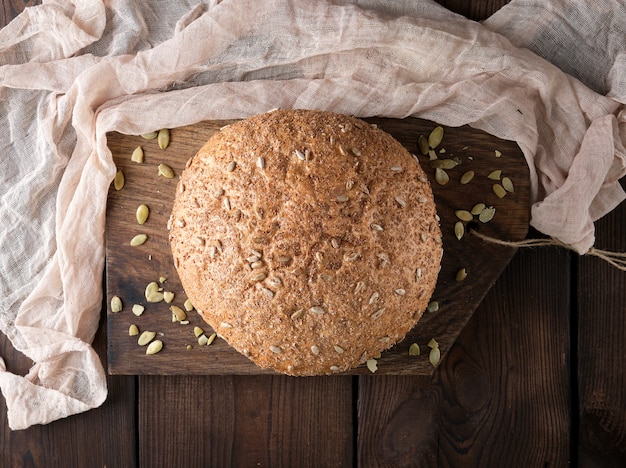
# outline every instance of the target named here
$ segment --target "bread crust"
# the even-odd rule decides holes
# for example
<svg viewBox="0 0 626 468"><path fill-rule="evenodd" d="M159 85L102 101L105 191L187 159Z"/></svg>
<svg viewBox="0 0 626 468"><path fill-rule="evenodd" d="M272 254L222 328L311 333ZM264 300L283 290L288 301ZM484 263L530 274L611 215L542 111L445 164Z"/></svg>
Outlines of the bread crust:
<svg viewBox="0 0 626 468"><path fill-rule="evenodd" d="M292 375L328 375L352 368L399 342L421 317L435 288L443 250L440 230L431 188L417 160L395 139L378 128L354 117L327 112L303 110L277 110L234 123L214 134L189 162L180 179L171 217L169 236L175 265L186 293L206 322L233 347L261 367Z"/></svg>

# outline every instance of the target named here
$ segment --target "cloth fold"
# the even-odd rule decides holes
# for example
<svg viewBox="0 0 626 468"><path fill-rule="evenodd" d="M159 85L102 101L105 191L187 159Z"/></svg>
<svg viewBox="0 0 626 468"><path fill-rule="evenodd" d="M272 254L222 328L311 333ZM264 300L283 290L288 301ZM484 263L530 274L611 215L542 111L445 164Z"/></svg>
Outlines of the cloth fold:
<svg viewBox="0 0 626 468"><path fill-rule="evenodd" d="M606 14L583 1L548 0L515 0L481 24L451 13L432 1L421 2L268 0L180 1L135 2L131 0L73 1L30 8L0 32L0 121L10 130L0 136L1 163L0 214L11 221L0 228L0 330L36 364L24 378L0 369L0 388L7 401L10 428L21 429L99 406L106 397L106 381L100 361L89 345L97 328L102 298L101 277L104 264L104 225L108 187L116 172L106 141L107 131L135 134L213 119L241 118L277 107L333 110L358 116L421 117L449 126L470 125L519 144L531 170L532 225L584 253L594 244L593 223L625 198L618 181L626 171L626 122L623 97L625 36L604 35L611 46L602 61L602 79L589 70L575 77L566 73L567 53L538 40L575 23L581 11L597 31L606 23ZM579 50L576 43L568 44L575 64L584 63L579 53L597 53L602 36L592 46ZM623 32L625 15L611 24ZM607 6L619 12L619 1ZM579 80L593 77L587 85Z"/></svg>

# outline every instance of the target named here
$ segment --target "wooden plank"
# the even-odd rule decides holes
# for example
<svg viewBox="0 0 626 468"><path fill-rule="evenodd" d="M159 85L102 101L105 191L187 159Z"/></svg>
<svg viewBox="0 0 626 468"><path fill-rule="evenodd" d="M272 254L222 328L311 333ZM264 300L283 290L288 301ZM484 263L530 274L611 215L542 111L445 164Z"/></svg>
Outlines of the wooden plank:
<svg viewBox="0 0 626 468"><path fill-rule="evenodd" d="M626 465L626 365L626 356L623 350L626 339L626 273L615 268L597 258L582 257L579 264L578 291L577 297L578 327L577 361L579 396L578 418L579 422L578 444L581 464L585 466L622 467ZM622 204L616 210L597 222L596 248L617 252L626 252L626 205Z"/></svg>
<svg viewBox="0 0 626 468"><path fill-rule="evenodd" d="M125 174L126 184L121 191L110 190L107 211L107 287L109 299L114 295L120 296L126 305L121 313L109 313L109 372L117 374L259 374L272 372L257 367L220 340L209 347L198 347L192 327L199 326L210 332L208 327L196 313L189 316L189 326L172 323L168 304L146 304L143 294L147 284L161 277L168 278L163 288L176 294L175 305L182 306L185 296L172 262L166 227L175 193L176 180L157 176L157 164L166 163L179 175L185 164L211 135L227 122L205 122L172 130L172 142L167 150L159 149L155 140L145 140L138 136L110 134L108 143L118 168ZM439 337L441 353L445 355L480 301L513 255L514 249L490 244L467 233L460 242L455 236L456 209L470 210L479 201L497 208L493 221L483 224L476 219L467 225L489 236L507 240L519 240L525 238L528 227L529 183L528 168L515 142L501 140L466 126L446 129L440 158L457 158L462 164L448 171L451 179L445 186L434 182L434 171L427 156L419 156L431 180L442 227L445 254L434 299L439 302L440 310L435 313L427 313L402 343L382 355L379 374L430 374L433 368L426 359L413 359L408 356L408 346L414 342L424 346L434 334ZM412 153L418 154L417 141L420 134L428 135L436 124L418 119L368 119L394 136ZM128 337L128 328L132 322L142 330L160 332L166 347L159 355L147 356L135 337ZM500 199L492 191L493 181L486 176L497 168L514 181L516 191ZM150 207L150 219L140 227L135 220L135 209L143 202ZM130 162L130 155L139 144L145 152L145 164ZM140 247L130 247L129 240L138 233L146 233L150 240ZM466 186L459 183L460 176L467 170L475 170L476 177ZM146 306L146 313L137 318L129 311L136 302ZM469 277L463 282L455 281L456 271L466 267ZM367 367L361 366L349 374L368 374ZM495 150L503 155L497 158Z"/></svg>
<svg viewBox="0 0 626 468"><path fill-rule="evenodd" d="M430 382L425 377L385 378L359 378L358 460L361 466L568 466L570 448L569 339L569 296L568 253L555 250L519 252L481 304Z"/></svg>
<svg viewBox="0 0 626 468"><path fill-rule="evenodd" d="M278 376L141 376L139 390L140 466L149 468L180 466L250 466L269 467L278 466L311 467L327 466L348 467L353 465L352 377L343 376L300 378Z"/></svg>

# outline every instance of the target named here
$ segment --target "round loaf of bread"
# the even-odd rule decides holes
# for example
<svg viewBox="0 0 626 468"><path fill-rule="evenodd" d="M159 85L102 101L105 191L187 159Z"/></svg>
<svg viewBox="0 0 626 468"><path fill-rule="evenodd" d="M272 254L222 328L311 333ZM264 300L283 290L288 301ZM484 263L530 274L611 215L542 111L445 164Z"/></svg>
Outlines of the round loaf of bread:
<svg viewBox="0 0 626 468"><path fill-rule="evenodd" d="M377 127L353 117L328 112L299 110L277 110L236 122L218 131L190 160L180 178L169 227L174 262L186 294L207 323L233 347L261 367L292 375L315 375L337 373L357 366L401 340L420 318L436 285L442 254L442 239L431 188L417 160L395 139Z"/></svg>

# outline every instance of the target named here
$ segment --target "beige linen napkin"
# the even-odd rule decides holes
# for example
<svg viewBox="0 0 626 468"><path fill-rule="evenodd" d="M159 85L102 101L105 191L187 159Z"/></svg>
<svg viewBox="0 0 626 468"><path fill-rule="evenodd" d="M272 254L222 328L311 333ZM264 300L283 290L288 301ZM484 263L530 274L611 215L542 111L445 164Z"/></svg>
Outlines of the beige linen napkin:
<svg viewBox="0 0 626 468"><path fill-rule="evenodd" d="M0 330L36 364L24 378L6 371L0 358L0 386L7 402L10 427L18 430L97 407L106 399L106 380L100 361L90 346L99 321L104 250L104 223L107 191L116 171L105 140L107 131L135 134L212 119L241 118L277 107L327 109L361 116L422 117L450 126L468 124L519 144L530 167L532 191L532 225L584 253L594 244L593 223L625 198L617 180L625 173L626 113L624 109L624 9L619 1L605 2L601 11L581 0L565 1L515 0L484 24L468 21L431 2L341 1L275 0L171 1L72 0L30 8L0 32L0 124L8 130L0 134L0 202ZM617 33L581 35L580 41L599 40L585 47L564 41L561 49L550 51L540 39L568 29L584 12L588 31L602 30L607 13L621 11L612 24ZM606 52L603 59L575 77L562 72L575 70L598 48ZM593 77L587 85L578 80Z"/></svg>

